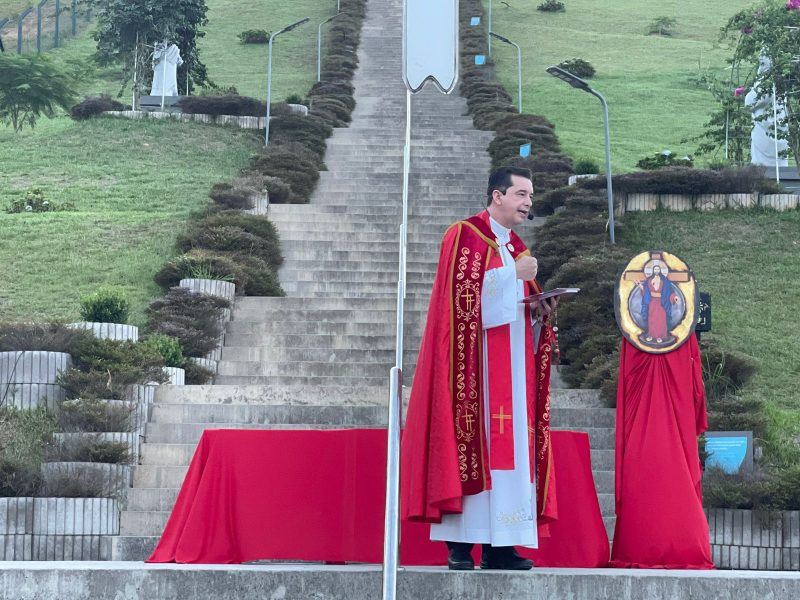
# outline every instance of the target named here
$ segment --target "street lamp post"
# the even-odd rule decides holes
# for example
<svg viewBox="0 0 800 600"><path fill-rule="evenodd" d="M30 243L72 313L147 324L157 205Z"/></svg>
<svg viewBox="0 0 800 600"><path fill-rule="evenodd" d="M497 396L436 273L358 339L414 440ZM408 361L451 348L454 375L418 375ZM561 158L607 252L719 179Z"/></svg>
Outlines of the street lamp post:
<svg viewBox="0 0 800 600"><path fill-rule="evenodd" d="M545 69L549 74L564 81L573 87L586 92L598 98L603 106L605 137L606 172L609 220L608 218L610 242L613 246L615 244L614 221L614 208L612 182L610 141L609 125L608 106L604 97L598 92L590 87L586 81L567 71L556 66L552 66Z"/></svg>
<svg viewBox="0 0 800 600"><path fill-rule="evenodd" d="M266 117L265 130L265 146L268 145L270 125L271 99L272 60L272 50L274 38L283 33L288 32L310 20L307 16L306 18L289 25L278 31L270 35L268 42L268 56L267 79Z"/></svg>
<svg viewBox="0 0 800 600"><path fill-rule="evenodd" d="M519 113L522 113L522 55L520 46L507 38L494 32L490 31L490 38L494 37L501 41L506 43L515 47L517 51L518 73L518 107Z"/></svg>
<svg viewBox="0 0 800 600"><path fill-rule="evenodd" d="M339 12L320 23L318 27L317 46L317 82L321 81L321 56L322 34L322 27L326 24L340 15L342 13Z"/></svg>
<svg viewBox="0 0 800 600"><path fill-rule="evenodd" d="M492 0L489 0L488 14L487 41L488 51L488 55L491 56L492 50L491 38L492 22Z"/></svg>

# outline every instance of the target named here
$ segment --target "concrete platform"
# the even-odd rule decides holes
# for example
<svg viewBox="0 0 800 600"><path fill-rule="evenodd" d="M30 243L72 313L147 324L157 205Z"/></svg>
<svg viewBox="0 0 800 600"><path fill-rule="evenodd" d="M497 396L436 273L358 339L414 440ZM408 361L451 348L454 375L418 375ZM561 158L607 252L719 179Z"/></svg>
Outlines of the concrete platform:
<svg viewBox="0 0 800 600"><path fill-rule="evenodd" d="M337 566L282 564L258 565L150 565L128 562L0 562L0 598L7 600L101 600L105 599L144 600L255 598L266 600L312 599L317 600L373 600L381 597L381 567L369 565ZM442 600L508 600L544 598L579 600L612 599L647 600L741 598L788 599L800 597L800 573L744 571L713 571L709 572L594 569L538 569L528 572L449 572L442 568L411 568L403 571L398 578L398 598L405 600L431 599Z"/></svg>

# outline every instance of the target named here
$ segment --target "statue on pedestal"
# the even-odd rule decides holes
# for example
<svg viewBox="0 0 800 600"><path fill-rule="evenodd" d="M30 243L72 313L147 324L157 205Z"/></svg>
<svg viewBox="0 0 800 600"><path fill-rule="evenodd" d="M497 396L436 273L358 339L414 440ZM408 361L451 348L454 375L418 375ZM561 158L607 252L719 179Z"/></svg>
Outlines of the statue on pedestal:
<svg viewBox="0 0 800 600"><path fill-rule="evenodd" d="M177 84L177 68L185 62L181 58L179 48L174 44L164 42L156 45L152 55L153 71L153 77L150 96L179 96Z"/></svg>

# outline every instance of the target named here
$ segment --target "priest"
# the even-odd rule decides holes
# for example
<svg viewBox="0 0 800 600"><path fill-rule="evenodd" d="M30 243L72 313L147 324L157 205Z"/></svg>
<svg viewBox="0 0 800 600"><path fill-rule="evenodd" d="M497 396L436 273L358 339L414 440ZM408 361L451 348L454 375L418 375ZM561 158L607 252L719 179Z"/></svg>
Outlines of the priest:
<svg viewBox="0 0 800 600"><path fill-rule="evenodd" d="M518 555L514 546L538 547L538 535L546 535L546 522L556 517L555 484L551 467L549 377L554 335L548 319L556 300L530 305L520 302L525 296L542 290L535 281L538 263L512 229L524 222L531 210L533 187L529 170L504 166L490 175L486 210L451 226L444 236L409 404L401 452L401 510L403 519L431 523L430 539L447 542L449 569L468 570L475 568L471 553L474 543L482 544L481 569L530 569L533 562Z"/></svg>

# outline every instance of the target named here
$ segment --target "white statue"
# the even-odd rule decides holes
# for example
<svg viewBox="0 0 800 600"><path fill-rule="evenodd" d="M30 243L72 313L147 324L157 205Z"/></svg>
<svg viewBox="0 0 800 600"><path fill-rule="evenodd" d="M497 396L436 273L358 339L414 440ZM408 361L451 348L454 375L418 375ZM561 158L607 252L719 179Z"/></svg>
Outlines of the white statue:
<svg viewBox="0 0 800 600"><path fill-rule="evenodd" d="M788 158L782 158L781 154L788 149L788 142L784 139L779 139L777 143L778 156L776 158L776 146L774 137L773 116L773 95L769 92L760 97L763 75L768 72L771 67L771 62L769 58L761 55L758 73L754 86L745 97L745 105L749 107L753 116L753 128L751 134L751 164L775 167L777 161L777 166L788 166ZM783 103L778 100L777 107L777 117L778 123L785 123L786 113ZM779 131L785 132L786 126L778 126Z"/></svg>
<svg viewBox="0 0 800 600"><path fill-rule="evenodd" d="M168 44L166 42L157 44L152 55L153 69L153 78L150 96L178 96L177 77L177 67L183 64L179 48L174 44Z"/></svg>

